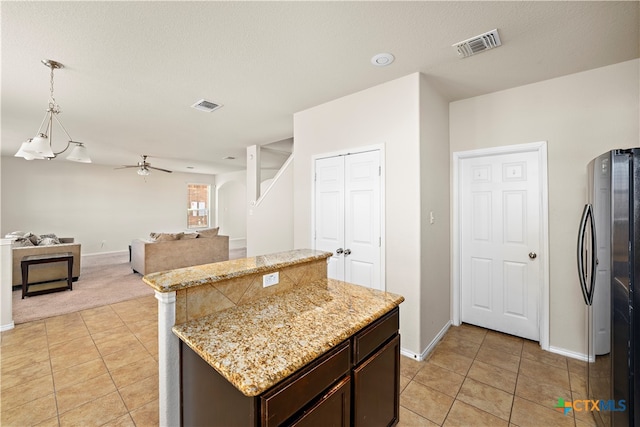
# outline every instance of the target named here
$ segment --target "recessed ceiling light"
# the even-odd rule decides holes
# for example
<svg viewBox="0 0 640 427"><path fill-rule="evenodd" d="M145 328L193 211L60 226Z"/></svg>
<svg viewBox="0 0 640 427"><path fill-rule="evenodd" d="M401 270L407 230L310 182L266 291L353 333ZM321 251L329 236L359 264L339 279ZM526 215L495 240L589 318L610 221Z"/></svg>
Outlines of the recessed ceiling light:
<svg viewBox="0 0 640 427"><path fill-rule="evenodd" d="M222 159L224 160L235 160L236 158L232 156L227 156Z"/></svg>
<svg viewBox="0 0 640 427"><path fill-rule="evenodd" d="M381 54L374 55L371 59L371 63L376 66L385 66L389 65L394 62L395 59L393 55L389 53L379 53Z"/></svg>
<svg viewBox="0 0 640 427"><path fill-rule="evenodd" d="M194 167L192 166L186 166L186 169L194 169Z"/></svg>

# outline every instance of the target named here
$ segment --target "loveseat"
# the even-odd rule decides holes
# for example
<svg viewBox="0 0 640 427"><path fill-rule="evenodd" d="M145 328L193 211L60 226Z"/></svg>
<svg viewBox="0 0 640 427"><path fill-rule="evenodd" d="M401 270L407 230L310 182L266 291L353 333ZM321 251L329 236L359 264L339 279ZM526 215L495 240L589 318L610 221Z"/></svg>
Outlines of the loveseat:
<svg viewBox="0 0 640 427"><path fill-rule="evenodd" d="M57 238L61 242L57 244L30 246L17 246L17 243L12 246L12 286L21 286L22 282L21 260L26 256L51 254L69 252L73 254L73 280L77 281L80 275L81 263L81 243L74 243L74 238ZM61 280L67 279L67 264L59 262L57 263L51 263L34 265L29 268L29 284Z"/></svg>
<svg viewBox="0 0 640 427"><path fill-rule="evenodd" d="M217 228L214 232L206 230L196 233L151 233L151 239L134 239L131 244L131 266L134 272L144 275L155 272L211 263L229 260L229 236L217 235Z"/></svg>

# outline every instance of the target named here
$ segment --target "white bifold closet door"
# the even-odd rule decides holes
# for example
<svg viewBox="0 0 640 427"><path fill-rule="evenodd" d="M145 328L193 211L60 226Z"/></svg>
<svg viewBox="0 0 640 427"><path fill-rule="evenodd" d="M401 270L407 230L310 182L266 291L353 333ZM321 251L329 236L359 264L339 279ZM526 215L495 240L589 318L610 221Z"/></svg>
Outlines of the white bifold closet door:
<svg viewBox="0 0 640 427"><path fill-rule="evenodd" d="M382 289L381 270L381 206L380 189L381 183L380 152L376 150L366 152L316 159L315 164L315 210L314 239L315 249L332 252L333 256L329 260L328 277L377 289Z"/></svg>

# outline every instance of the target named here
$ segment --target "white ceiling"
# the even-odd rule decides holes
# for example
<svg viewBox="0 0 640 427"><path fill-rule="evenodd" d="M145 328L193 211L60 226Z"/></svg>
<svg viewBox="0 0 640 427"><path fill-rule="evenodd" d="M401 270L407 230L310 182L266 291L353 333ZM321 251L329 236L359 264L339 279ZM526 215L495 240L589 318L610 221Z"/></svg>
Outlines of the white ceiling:
<svg viewBox="0 0 640 427"><path fill-rule="evenodd" d="M633 59L640 57L639 1L467 2L14 2L2 1L1 129L2 155L13 155L23 140L34 136L47 108L49 92L49 70L39 62L47 57L66 65L55 73L55 96L63 112L58 116L74 139L85 143L95 164L115 165L137 163L139 154L149 154L152 165L182 171L216 173L244 169L247 145L263 145L292 138L294 113L414 72L427 74L450 100L458 100ZM451 44L497 28L504 46L466 59L459 59ZM201 98L225 105L214 113L204 113L189 107ZM397 60L388 67L372 67L370 57L381 52L391 52ZM54 150L63 148L65 141L54 136ZM270 152L267 161L276 161L280 153ZM222 160L231 155L238 160Z"/></svg>

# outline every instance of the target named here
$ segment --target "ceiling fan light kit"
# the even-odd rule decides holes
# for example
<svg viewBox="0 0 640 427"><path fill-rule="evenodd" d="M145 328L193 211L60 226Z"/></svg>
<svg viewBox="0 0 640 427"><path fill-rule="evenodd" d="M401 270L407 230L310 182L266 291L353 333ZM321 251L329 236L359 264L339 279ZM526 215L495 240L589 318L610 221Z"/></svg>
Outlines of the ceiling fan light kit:
<svg viewBox="0 0 640 427"><path fill-rule="evenodd" d="M172 171L165 169L151 166L151 164L146 161L149 156L147 155L141 155L142 161L137 163L136 165L124 165L121 167L115 169L137 168L137 174L141 176L147 176L151 174L151 169L168 173L172 173Z"/></svg>
<svg viewBox="0 0 640 427"><path fill-rule="evenodd" d="M66 159L72 161L84 163L92 163L84 144L73 140L58 118L58 115L61 111L59 106L56 102L54 96L54 70L64 68L62 63L44 58L41 62L50 69L50 96L47 110L45 116L35 137L23 142L14 156L23 158L27 160L42 159L51 160L69 149L73 145L73 149ZM66 147L62 150L58 152L54 152L52 148L53 128L54 119L68 139Z"/></svg>

